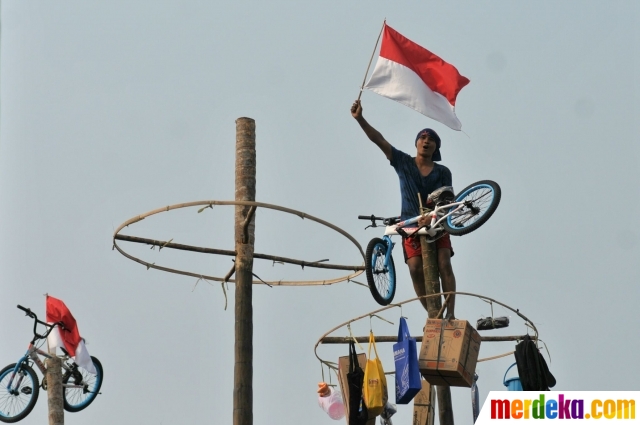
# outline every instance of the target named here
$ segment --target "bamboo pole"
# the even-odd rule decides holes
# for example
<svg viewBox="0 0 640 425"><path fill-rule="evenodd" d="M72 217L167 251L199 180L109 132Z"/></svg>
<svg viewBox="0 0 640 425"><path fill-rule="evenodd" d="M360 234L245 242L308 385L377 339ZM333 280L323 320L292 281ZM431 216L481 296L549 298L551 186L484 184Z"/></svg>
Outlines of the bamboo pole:
<svg viewBox="0 0 640 425"><path fill-rule="evenodd" d="M255 216L249 217L251 207L239 205L235 206L235 249L236 253L235 262L236 285L235 304L235 355L234 378L233 425L253 425L253 390L252 386L253 368L253 352L252 339L253 333L252 312L252 273L255 231ZM256 181L255 120L243 117L236 120L235 201L255 201ZM247 218L251 221L246 225Z"/></svg>
<svg viewBox="0 0 640 425"><path fill-rule="evenodd" d="M437 257L437 251L434 243L428 243L425 236L420 236L423 265L423 269L426 293L427 295L440 293L440 284ZM436 386L436 390L438 401L439 419L440 425L454 425L450 386ZM431 297L427 299L428 318L436 318L442 307L441 297Z"/></svg>
<svg viewBox="0 0 640 425"><path fill-rule="evenodd" d="M366 82L366 78L368 74L373 58L377 49L378 43L386 25L386 17L384 21L383 20L383 25L380 32L375 45L369 62L366 70L360 90L357 100L358 102L360 99Z"/></svg>
<svg viewBox="0 0 640 425"><path fill-rule="evenodd" d="M355 339L359 343L368 343L369 339L369 336L362 336L354 337L348 336L350 337L324 337L319 341L323 344L347 344ZM525 335L516 335L514 336L481 336L481 341L486 342L496 342L515 341L519 341L523 339ZM374 336L375 343L394 343L398 342L397 336ZM418 342L422 342L423 338L422 336L415 336L414 339ZM530 339L536 340L535 336Z"/></svg>
<svg viewBox="0 0 640 425"><path fill-rule="evenodd" d="M452 406L451 391L449 386L441 386L436 386L436 390L438 402L438 408L439 418L440 424L445 425L454 425L454 420Z"/></svg>
<svg viewBox="0 0 640 425"><path fill-rule="evenodd" d="M62 380L62 364L61 359L56 356L54 352L52 357L46 360L46 376L47 384L48 406L48 413L49 425L64 425L63 393Z"/></svg>
<svg viewBox="0 0 640 425"><path fill-rule="evenodd" d="M423 263L423 270L426 295L436 294L441 292L440 287L439 273L437 259L437 252L433 243L431 244L427 243L426 236L420 236L421 247ZM441 297L431 297L426 299L429 318L436 318L442 307Z"/></svg>
<svg viewBox="0 0 640 425"><path fill-rule="evenodd" d="M234 257L237 255L237 251L201 247L170 242L146 238L117 234L113 239L136 243L147 244L153 247L157 246L161 249L167 248L208 254L232 256ZM349 270L356 271L365 269L365 266L358 266L344 265L325 263L318 261L305 261L283 257L258 253L254 253L253 258L286 263L308 267L341 270Z"/></svg>

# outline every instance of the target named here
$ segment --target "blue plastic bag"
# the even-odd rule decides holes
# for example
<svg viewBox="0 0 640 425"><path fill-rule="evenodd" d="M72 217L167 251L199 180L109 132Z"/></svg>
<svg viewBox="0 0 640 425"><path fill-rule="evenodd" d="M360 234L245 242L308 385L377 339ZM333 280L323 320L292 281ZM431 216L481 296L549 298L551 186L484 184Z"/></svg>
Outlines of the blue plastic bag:
<svg viewBox="0 0 640 425"><path fill-rule="evenodd" d="M419 369L417 349L415 339L410 337L409 330L405 319L401 316L400 321L398 337L398 343L393 344L395 368L396 394L396 404L408 404L422 388L421 377Z"/></svg>

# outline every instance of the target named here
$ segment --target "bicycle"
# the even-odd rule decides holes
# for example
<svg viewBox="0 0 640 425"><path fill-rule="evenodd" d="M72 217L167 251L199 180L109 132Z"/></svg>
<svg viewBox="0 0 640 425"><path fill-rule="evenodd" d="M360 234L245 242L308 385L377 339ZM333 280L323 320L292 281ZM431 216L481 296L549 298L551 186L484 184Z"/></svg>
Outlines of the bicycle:
<svg viewBox="0 0 640 425"><path fill-rule="evenodd" d="M51 359L53 355L39 349L56 326L64 330L62 322L48 324L38 319L36 314L29 309L18 305L17 307L25 312L27 316L34 319L33 337L24 356L16 363L11 364L0 370L0 421L8 423L18 422L26 417L35 406L39 395L39 386L46 391L46 368L39 356ZM99 393L103 380L103 369L99 359L90 356L97 373L95 376L84 369L73 361L66 350L62 349L64 355L62 363L63 370L62 377L64 410L71 412L77 412L82 410L92 403ZM34 363L44 376L41 386L37 375L32 367ZM42 335L37 332L38 324L44 325L47 329Z"/></svg>
<svg viewBox="0 0 640 425"><path fill-rule="evenodd" d="M394 261L391 253L395 244L390 236L400 234L404 239L424 234L430 244L441 237L446 233L456 236L461 236L469 233L477 229L489 219L498 206L501 196L500 186L494 181L484 180L472 184L463 189L458 195L454 195L453 188L449 186L443 187L435 191L428 196L426 205L427 209L425 215L431 218L430 223L418 228L417 224L422 215L401 221L399 217L382 218L372 215L368 216L360 215L357 219L371 220L371 224L364 228L378 227L377 221L381 221L386 228L383 238L374 238L369 242L365 254L365 269L368 285L374 298L379 304L384 306L390 304L395 296L396 286L396 277Z"/></svg>

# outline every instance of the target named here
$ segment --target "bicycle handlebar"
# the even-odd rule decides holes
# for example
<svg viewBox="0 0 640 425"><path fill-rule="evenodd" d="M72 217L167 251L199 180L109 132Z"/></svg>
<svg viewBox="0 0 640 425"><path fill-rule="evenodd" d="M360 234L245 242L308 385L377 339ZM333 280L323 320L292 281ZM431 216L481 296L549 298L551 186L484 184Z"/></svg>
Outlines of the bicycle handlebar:
<svg viewBox="0 0 640 425"><path fill-rule="evenodd" d="M396 223L400 221L400 217L391 217L387 218L381 217L377 217L373 214L369 216L361 215L358 216L358 219L365 220L370 220L371 224L366 227L365 226L365 230L370 227L374 227L372 228L378 227L378 225L375 221L382 221L382 225L388 226Z"/></svg>
<svg viewBox="0 0 640 425"><path fill-rule="evenodd" d="M360 215L359 214L358 219L365 220L373 220L371 221L379 220L383 220L385 219L381 217L377 217L373 215L365 216L367 215Z"/></svg>
<svg viewBox="0 0 640 425"><path fill-rule="evenodd" d="M24 311L26 315L34 319L34 326L33 331L34 335L34 339L32 343L37 339L42 339L47 338L51 331L57 326L62 329L65 329L64 325L61 321L51 324L42 321L38 319L36 314L32 312L29 308L26 308L20 305L17 305L17 308ZM48 328L46 332L42 335L37 333L37 324L41 324Z"/></svg>
<svg viewBox="0 0 640 425"><path fill-rule="evenodd" d="M17 305L17 308L24 311L26 314L28 316L33 318L35 314L32 312L31 311L31 310L20 305Z"/></svg>

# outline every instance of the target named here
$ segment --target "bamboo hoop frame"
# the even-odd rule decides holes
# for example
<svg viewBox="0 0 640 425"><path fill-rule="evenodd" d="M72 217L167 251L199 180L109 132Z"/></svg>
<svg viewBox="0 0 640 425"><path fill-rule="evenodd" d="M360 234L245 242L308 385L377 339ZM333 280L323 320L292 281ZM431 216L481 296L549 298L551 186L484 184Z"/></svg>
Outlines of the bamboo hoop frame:
<svg viewBox="0 0 640 425"><path fill-rule="evenodd" d="M328 368L337 371L337 367L336 363L321 358L318 354L318 346L323 343L324 339L337 330L347 326L356 321L372 317L378 313L392 308L399 307L405 304L427 298L439 296L459 295L475 297L485 301L495 303L511 311L524 320L526 326L530 327L535 333L534 339L537 345L539 338L539 334L537 329L532 321L516 309L496 300L479 294L464 292L444 292L417 297L389 305L362 315L340 324L328 331L319 338L314 347L314 354L319 361ZM495 356L479 359L477 362L487 361L503 357L512 354L513 350L509 352ZM502 338L511 338L515 340L521 336L506 336ZM498 342L494 339L482 340L488 342ZM395 374L395 370L390 372L385 372L385 375ZM352 340L365 337L347 337Z"/></svg>
<svg viewBox="0 0 640 425"><path fill-rule="evenodd" d="M361 245L348 233L342 229L328 222L303 212L277 205L259 202L206 200L176 204L152 210L129 219L116 228L113 235L113 248L129 259L150 268L176 274L184 275L206 280L235 283L235 279L230 279L231 272L224 277L210 276L162 266L142 260L126 252L118 245L117 240L147 244L164 248L170 248L211 254L235 256L236 251L200 247L174 243L170 241L162 241L119 234L121 230L144 219L153 215L178 209L201 206L213 208L214 205L225 206L233 206L238 205L270 209L298 216L303 219L308 219L331 229L342 235L355 245L364 261L365 256ZM312 286L329 285L345 281L350 281L364 272L364 265L354 266L322 263L323 260L311 262L264 254L255 253L254 258L276 261L308 267L339 270L353 270L353 273L337 278L325 280L288 281L281 280L271 281L254 280L252 284L267 284L273 286Z"/></svg>

